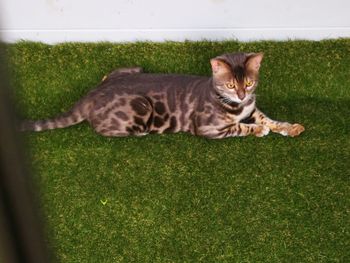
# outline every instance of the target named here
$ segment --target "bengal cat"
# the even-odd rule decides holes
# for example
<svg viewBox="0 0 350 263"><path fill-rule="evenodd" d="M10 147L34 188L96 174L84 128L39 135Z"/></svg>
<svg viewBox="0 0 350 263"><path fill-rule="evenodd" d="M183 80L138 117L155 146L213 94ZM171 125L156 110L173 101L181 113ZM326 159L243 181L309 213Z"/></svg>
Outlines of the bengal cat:
<svg viewBox="0 0 350 263"><path fill-rule="evenodd" d="M263 53L233 53L219 56L211 60L212 77L169 74L143 74L141 67L118 69L104 78L97 88L91 91L73 106L71 110L51 119L35 121L24 121L21 125L21 130L41 131L51 129L67 127L81 122L85 120L89 122L96 132L104 136L123 136L134 135L139 136L151 133L166 133L185 132L213 139L226 137L254 135L260 137L266 135L271 131L287 136L297 136L305 130L301 124L293 124L271 120L256 108L256 101L254 92L258 84L260 64L263 58Z"/></svg>

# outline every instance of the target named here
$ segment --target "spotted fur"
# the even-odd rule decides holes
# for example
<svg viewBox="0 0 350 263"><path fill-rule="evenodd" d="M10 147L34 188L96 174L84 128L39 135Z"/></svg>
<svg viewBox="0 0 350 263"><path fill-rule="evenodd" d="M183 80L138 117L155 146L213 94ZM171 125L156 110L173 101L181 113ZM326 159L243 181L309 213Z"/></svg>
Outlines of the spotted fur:
<svg viewBox="0 0 350 263"><path fill-rule="evenodd" d="M170 74L143 74L141 68L125 68L119 69L104 77L101 83L73 106L71 110L55 118L38 121L24 121L21 126L22 130L40 131L71 126L85 120L89 122L96 132L105 136L123 136L134 135L139 136L151 133L166 133L185 132L210 138L220 138L253 135L260 137L266 135L271 131L287 136L296 136L305 130L301 124L293 124L271 120L256 108L256 102L254 92L258 84L260 65L263 57L262 53L235 53L222 55L211 60L212 76L206 77Z"/></svg>

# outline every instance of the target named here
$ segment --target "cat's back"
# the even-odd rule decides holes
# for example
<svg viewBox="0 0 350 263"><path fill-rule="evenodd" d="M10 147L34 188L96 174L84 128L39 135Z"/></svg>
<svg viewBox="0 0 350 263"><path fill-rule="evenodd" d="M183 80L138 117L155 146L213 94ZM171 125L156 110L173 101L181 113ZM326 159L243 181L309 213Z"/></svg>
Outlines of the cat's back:
<svg viewBox="0 0 350 263"><path fill-rule="evenodd" d="M102 84L104 87L108 87L114 90L139 92L158 91L165 90L169 88L174 89L181 89L190 88L195 86L199 86L203 85L208 82L209 78L204 76L185 75L179 74L163 74L141 73L135 74L119 74L108 76Z"/></svg>

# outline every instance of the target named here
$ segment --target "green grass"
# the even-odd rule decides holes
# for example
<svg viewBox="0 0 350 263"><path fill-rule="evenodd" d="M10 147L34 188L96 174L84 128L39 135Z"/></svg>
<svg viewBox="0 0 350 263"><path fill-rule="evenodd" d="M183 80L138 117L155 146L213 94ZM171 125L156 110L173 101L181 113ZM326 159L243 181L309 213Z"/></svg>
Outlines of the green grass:
<svg viewBox="0 0 350 263"><path fill-rule="evenodd" d="M263 51L265 56L261 70L261 81L257 90L259 107L273 119L302 123L307 129L299 138L289 138L274 134L261 138L250 137L210 140L185 134L151 135L140 138L105 138L96 134L86 123L61 130L26 134L34 176L40 188L42 206L49 229L49 238L60 262L350 262L350 133L350 39L316 42L298 41L242 43L237 42L155 43L115 44L106 43L92 44L70 43L51 46L38 43L23 42L6 46L10 57L12 80L18 107L22 109L23 117L32 119L49 117L66 110L85 93L96 85L105 74L119 67L139 65L149 72L210 75L209 59L226 52L241 51Z"/></svg>

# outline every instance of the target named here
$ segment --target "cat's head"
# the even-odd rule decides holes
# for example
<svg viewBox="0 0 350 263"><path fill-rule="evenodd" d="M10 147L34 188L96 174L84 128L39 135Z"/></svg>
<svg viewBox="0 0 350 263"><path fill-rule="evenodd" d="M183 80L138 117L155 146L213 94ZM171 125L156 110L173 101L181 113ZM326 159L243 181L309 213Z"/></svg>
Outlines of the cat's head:
<svg viewBox="0 0 350 263"><path fill-rule="evenodd" d="M232 54L227 54L211 59L214 87L219 94L226 99L238 103L240 103L250 98L251 94L255 91L258 83L259 71L263 55L262 53L230 53Z"/></svg>

